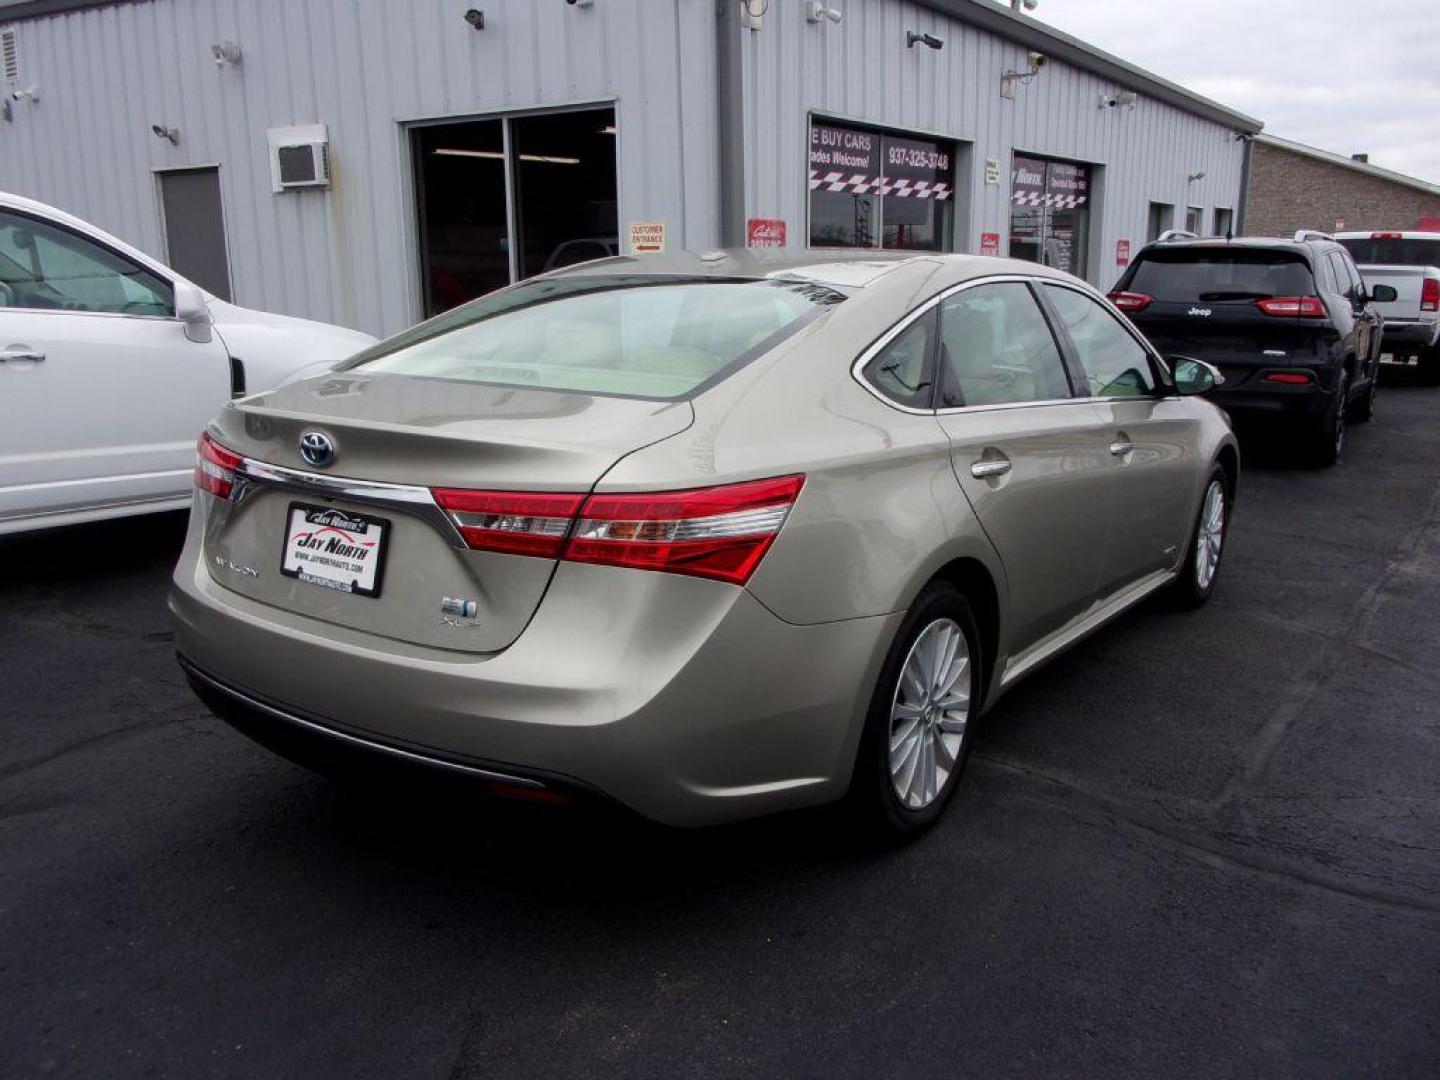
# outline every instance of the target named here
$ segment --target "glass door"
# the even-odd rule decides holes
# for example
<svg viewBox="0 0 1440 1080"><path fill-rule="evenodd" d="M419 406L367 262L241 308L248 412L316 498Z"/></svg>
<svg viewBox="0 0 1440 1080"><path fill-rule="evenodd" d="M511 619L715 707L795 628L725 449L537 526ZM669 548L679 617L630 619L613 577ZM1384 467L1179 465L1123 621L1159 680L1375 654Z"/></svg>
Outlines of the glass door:
<svg viewBox="0 0 1440 1080"><path fill-rule="evenodd" d="M1039 263L1084 277L1088 252L1090 169L1087 165L1021 156L1013 156L1012 173L1010 256Z"/></svg>

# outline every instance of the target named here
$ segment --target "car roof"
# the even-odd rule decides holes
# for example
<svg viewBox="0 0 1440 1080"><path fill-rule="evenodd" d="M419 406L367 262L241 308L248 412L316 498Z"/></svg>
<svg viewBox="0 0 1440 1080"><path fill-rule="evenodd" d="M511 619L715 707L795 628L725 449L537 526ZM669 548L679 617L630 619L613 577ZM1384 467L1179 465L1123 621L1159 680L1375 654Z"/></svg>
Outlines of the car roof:
<svg viewBox="0 0 1440 1080"><path fill-rule="evenodd" d="M553 271L551 276L626 275L802 280L847 289L864 289L886 278L909 271L938 272L953 281L1000 274L1019 274L1075 282L1080 280L1059 270L1022 260L977 255L922 252L889 252L870 249L854 250L756 249L740 248L696 252L686 251L618 256L596 260Z"/></svg>

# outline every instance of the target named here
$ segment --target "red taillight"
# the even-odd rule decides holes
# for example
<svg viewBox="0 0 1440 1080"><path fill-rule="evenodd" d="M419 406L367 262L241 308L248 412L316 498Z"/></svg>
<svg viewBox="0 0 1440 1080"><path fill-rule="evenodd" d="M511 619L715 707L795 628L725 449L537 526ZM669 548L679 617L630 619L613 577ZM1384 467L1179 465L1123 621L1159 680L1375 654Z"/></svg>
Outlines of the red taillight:
<svg viewBox="0 0 1440 1080"><path fill-rule="evenodd" d="M236 477L235 471L241 462L241 456L219 445L206 433L202 433L197 444L197 459L194 477L196 487L221 499L229 500L234 489Z"/></svg>
<svg viewBox="0 0 1440 1080"><path fill-rule="evenodd" d="M448 514L468 546L473 549L699 576L739 584L747 581L773 542L803 486L804 477L799 475L709 488L654 493L593 495L476 491L464 489L432 489L437 502Z"/></svg>
<svg viewBox="0 0 1440 1080"><path fill-rule="evenodd" d="M1265 375L1263 381L1278 383L1299 385L1313 383L1313 378L1309 373L1301 372L1272 372Z"/></svg>
<svg viewBox="0 0 1440 1080"><path fill-rule="evenodd" d="M472 549L551 558L559 557L572 520L585 497L572 494L473 491L465 489L434 489L433 494L438 504L448 513L468 547Z"/></svg>
<svg viewBox="0 0 1440 1080"><path fill-rule="evenodd" d="M647 494L596 495L587 500L564 557L572 561L664 571L742 584L748 580L775 539L803 485L804 477L799 475L711 488Z"/></svg>
<svg viewBox="0 0 1440 1080"><path fill-rule="evenodd" d="M1108 299L1120 310L1126 312L1137 312L1144 309L1151 303L1153 298L1145 294L1121 291L1108 293Z"/></svg>
<svg viewBox="0 0 1440 1080"><path fill-rule="evenodd" d="M1312 296L1298 296L1296 297L1277 297L1255 300L1256 305L1265 315L1281 317L1326 318L1328 314L1320 298Z"/></svg>
<svg viewBox="0 0 1440 1080"><path fill-rule="evenodd" d="M1422 284L1420 310L1434 312L1440 309L1440 281L1432 277L1426 277Z"/></svg>
<svg viewBox="0 0 1440 1080"><path fill-rule="evenodd" d="M1397 240L1403 238L1402 233L1398 232L1372 232L1369 238L1377 240Z"/></svg>

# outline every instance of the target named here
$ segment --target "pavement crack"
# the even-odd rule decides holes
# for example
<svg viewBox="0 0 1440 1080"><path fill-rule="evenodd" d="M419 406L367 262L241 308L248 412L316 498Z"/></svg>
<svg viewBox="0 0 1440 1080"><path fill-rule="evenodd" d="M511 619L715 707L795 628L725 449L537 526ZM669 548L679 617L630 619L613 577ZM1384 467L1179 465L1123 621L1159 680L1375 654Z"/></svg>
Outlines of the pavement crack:
<svg viewBox="0 0 1440 1080"><path fill-rule="evenodd" d="M1051 803L1068 807L1078 801L1102 812L1109 822L1146 836L1173 853L1218 869L1244 871L1293 885L1303 885L1356 900L1425 915L1440 916L1440 899L1420 899L1383 888L1362 884L1343 874L1297 866L1293 862L1253 850L1237 851L1231 844L1246 846L1263 841L1236 833L1209 833L1158 817L1124 800L1017 763L977 753L971 758L997 770L1029 781L1049 793ZM1375 877L1361 872L1360 877Z"/></svg>
<svg viewBox="0 0 1440 1080"><path fill-rule="evenodd" d="M96 748L182 721L185 717L177 716L145 721L129 725L70 742L50 752L22 759L0 767L0 781L8 780L72 754Z"/></svg>

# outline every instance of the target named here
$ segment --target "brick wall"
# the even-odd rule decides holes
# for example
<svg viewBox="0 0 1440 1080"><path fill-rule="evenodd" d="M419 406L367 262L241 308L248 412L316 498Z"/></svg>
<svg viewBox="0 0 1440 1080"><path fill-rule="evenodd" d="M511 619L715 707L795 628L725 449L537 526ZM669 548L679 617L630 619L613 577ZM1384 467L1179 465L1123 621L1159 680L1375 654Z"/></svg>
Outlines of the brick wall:
<svg viewBox="0 0 1440 1080"><path fill-rule="evenodd" d="M1245 229L1248 235L1290 235L1302 227L1334 232L1338 219L1347 230L1389 229L1404 230L1417 228L1422 217L1440 217L1440 195L1430 195L1414 188L1257 141L1253 144Z"/></svg>

